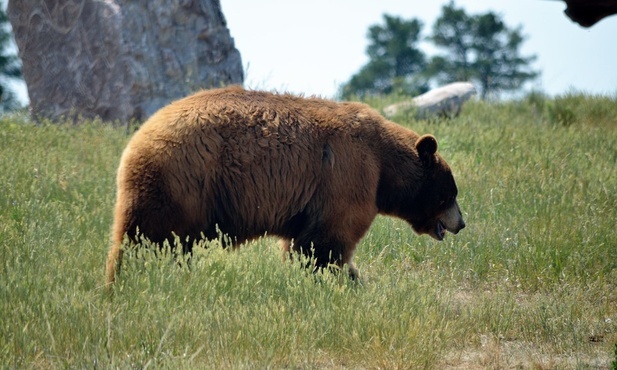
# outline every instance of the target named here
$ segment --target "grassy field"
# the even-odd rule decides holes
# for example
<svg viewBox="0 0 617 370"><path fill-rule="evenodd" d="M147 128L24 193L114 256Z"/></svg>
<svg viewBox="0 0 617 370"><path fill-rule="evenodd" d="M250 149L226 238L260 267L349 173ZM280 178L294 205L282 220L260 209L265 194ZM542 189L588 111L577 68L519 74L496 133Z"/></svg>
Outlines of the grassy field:
<svg viewBox="0 0 617 370"><path fill-rule="evenodd" d="M213 241L209 248L197 248L190 270L174 263L169 255L156 257L146 250L130 251L111 300L102 285L112 217L115 172L121 151L128 139L124 130L94 123L81 125L35 125L18 116L0 117L0 368L173 368L396 369L419 368L460 369L506 368L563 369L617 369L617 99L571 95L551 99L536 94L517 102L498 104L469 102L460 117L446 122L429 123L398 117L419 133L434 133L440 142L440 151L454 169L460 192L459 200L468 228L440 243L414 234L404 222L380 216L358 248L356 260L363 278L358 283L330 273L312 275L296 263L282 263L276 240L266 238L233 252L224 251ZM387 101L373 101L378 109Z"/></svg>

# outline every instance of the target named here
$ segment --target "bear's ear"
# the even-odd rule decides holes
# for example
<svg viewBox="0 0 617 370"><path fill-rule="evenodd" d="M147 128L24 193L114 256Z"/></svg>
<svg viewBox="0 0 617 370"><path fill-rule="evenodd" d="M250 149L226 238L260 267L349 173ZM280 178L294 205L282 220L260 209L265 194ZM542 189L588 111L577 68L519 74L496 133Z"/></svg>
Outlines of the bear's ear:
<svg viewBox="0 0 617 370"><path fill-rule="evenodd" d="M416 143L416 147L418 154L422 161L426 162L430 162L437 150L438 145L436 138L432 135L429 134L421 136Z"/></svg>

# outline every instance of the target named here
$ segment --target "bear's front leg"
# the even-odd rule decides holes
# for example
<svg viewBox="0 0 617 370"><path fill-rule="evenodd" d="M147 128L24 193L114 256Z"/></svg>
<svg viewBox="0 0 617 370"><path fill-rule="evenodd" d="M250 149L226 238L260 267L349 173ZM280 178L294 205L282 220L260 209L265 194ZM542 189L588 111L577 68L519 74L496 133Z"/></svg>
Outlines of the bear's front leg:
<svg viewBox="0 0 617 370"><path fill-rule="evenodd" d="M347 263L349 270L349 276L353 279L357 279L359 275L358 271L352 261L353 253L355 249L355 245L351 246L347 246L343 243L316 237L305 236L301 236L293 240L287 239L281 239L280 241L284 254L284 258L292 258L294 253L300 253L309 258L314 259L314 264L310 265L316 270L336 266L341 270Z"/></svg>

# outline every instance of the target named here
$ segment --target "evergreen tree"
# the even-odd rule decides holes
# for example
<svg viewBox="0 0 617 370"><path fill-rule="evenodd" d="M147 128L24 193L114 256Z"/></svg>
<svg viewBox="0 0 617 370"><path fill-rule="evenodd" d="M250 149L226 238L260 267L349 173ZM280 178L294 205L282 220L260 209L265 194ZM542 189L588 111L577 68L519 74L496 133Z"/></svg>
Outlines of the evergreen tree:
<svg viewBox="0 0 617 370"><path fill-rule="evenodd" d="M429 38L436 46L444 48L452 55L448 58L439 56L432 57L428 67L428 73L439 80L447 83L455 81L467 81L471 79L470 55L472 51L474 43L471 30L472 28L472 21L463 9L455 9L451 2L451 4L442 8L442 15L438 18L433 26L433 34Z"/></svg>
<svg viewBox="0 0 617 370"><path fill-rule="evenodd" d="M417 46L421 36L422 23L416 19L407 21L395 16L383 15L384 24L371 26L368 33L369 45L366 50L370 60L358 73L353 76L348 83L342 86L340 96L345 99L355 96L363 97L368 95L385 94L396 92L404 92L410 94L426 91L426 81L422 82L422 77L418 74L426 65L426 59L424 54Z"/></svg>
<svg viewBox="0 0 617 370"><path fill-rule="evenodd" d="M14 54L10 52L10 48L12 41L12 34L5 8L4 2L0 8L0 111L4 111L13 110L19 108L20 104L15 93L11 88L10 83L11 79L22 79L21 63L18 57Z"/></svg>
<svg viewBox="0 0 617 370"><path fill-rule="evenodd" d="M534 79L538 76L538 72L531 70L529 66L536 58L535 56L524 57L520 56L520 48L524 39L520 27L513 30L508 29L500 18L493 13L489 13L475 17L474 28L475 43L474 48L476 55L474 66L475 79L480 83L481 96L483 99L491 92L518 90L526 82Z"/></svg>
<svg viewBox="0 0 617 370"><path fill-rule="evenodd" d="M491 12L485 14L470 16L462 9L457 9L452 1L442 8L442 14L435 22L430 40L438 47L447 51L447 56L433 57L429 64L428 72L440 82L445 83L456 81L474 81L479 85L481 98L485 99L488 95L502 91L512 91L520 88L524 83L534 79L538 76L538 72L532 70L529 65L537 58L534 56L524 57L520 55L520 49L524 39L521 28L510 29L506 26L501 17Z"/></svg>

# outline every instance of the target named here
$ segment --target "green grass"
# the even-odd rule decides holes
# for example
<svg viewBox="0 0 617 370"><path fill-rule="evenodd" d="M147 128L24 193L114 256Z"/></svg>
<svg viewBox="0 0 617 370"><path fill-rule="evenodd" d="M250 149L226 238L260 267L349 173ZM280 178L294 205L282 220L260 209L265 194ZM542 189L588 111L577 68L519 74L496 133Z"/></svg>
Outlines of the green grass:
<svg viewBox="0 0 617 370"><path fill-rule="evenodd" d="M469 102L458 119L435 123L413 122L402 116L398 120L420 133L435 133L440 143L440 151L454 169L460 192L459 200L468 228L440 243L414 234L404 222L380 216L357 250L356 261L363 278L357 283L330 273L312 275L297 263L283 262L275 239L262 239L233 252L223 250L213 241L208 249L198 247L190 269L178 265L169 254L157 257L147 250L129 251L112 300L102 285L112 217L115 172L121 151L128 140L123 129L98 124L37 126L18 116L0 117L0 368L273 368L300 369L339 368L614 368L617 361L617 99L569 94L552 99L536 94L518 102L495 104ZM388 101L377 100L370 103L380 108Z"/></svg>

